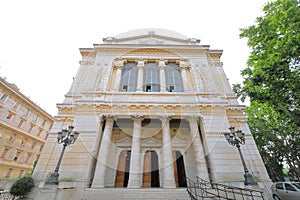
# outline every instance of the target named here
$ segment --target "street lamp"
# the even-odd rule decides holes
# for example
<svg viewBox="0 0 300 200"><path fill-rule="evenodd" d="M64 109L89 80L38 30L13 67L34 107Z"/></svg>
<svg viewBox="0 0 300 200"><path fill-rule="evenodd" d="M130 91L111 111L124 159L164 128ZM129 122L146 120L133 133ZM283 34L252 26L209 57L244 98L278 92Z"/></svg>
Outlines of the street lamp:
<svg viewBox="0 0 300 200"><path fill-rule="evenodd" d="M229 127L230 133L224 133L224 135L229 144L233 146L236 146L239 152L240 157L244 168L244 173L245 182L244 180L245 185L257 185L257 182L255 182L251 174L249 174L249 172L247 168L240 148L240 144L244 145L245 143L245 133L244 133L240 130L235 131L235 127Z"/></svg>
<svg viewBox="0 0 300 200"><path fill-rule="evenodd" d="M49 176L51 177L47 180L46 184L52 184L50 185L58 184L58 180L59 172L58 174L59 169L65 149L68 145L73 144L77 139L79 135L79 133L77 132L73 132L74 127L73 126L69 126L68 129L62 129L62 131L57 133L57 141L59 144L63 143L63 148L58 162L54 172Z"/></svg>

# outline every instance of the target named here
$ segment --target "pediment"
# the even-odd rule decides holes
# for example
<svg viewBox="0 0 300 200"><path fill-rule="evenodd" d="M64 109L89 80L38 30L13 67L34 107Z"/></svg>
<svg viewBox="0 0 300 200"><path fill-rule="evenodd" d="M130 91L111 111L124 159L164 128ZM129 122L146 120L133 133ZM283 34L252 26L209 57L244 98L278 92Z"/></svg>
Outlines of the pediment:
<svg viewBox="0 0 300 200"><path fill-rule="evenodd" d="M132 138L131 138L127 136L126 137L119 139L115 141L116 145L116 146L121 147L131 147L132 145Z"/></svg>
<svg viewBox="0 0 300 200"><path fill-rule="evenodd" d="M141 146L144 147L161 147L162 145L162 144L161 140L159 140L155 138L151 137L152 138L143 139L141 142Z"/></svg>
<svg viewBox="0 0 300 200"><path fill-rule="evenodd" d="M186 146L186 140L180 139L182 138L175 137L171 139L173 140L171 141L172 145L170 146L175 147L182 147Z"/></svg>
<svg viewBox="0 0 300 200"><path fill-rule="evenodd" d="M200 43L200 40L193 38L188 38L185 36L176 32L168 30L162 29L138 29L132 31L126 32L118 35L114 37L108 37L103 39L104 44L105 43L116 44L136 44L157 45L187 45L196 44Z"/></svg>

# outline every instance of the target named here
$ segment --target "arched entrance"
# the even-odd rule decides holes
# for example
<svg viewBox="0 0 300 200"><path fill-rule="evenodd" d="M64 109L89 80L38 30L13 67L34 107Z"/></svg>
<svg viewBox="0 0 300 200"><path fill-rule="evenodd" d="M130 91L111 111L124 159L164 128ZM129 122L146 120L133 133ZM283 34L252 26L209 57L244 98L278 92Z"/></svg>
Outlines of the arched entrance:
<svg viewBox="0 0 300 200"><path fill-rule="evenodd" d="M115 183L115 187L127 187L128 183L129 175L130 163L131 151L129 150L125 151L122 151L119 156L118 165L116 173Z"/></svg>
<svg viewBox="0 0 300 200"><path fill-rule="evenodd" d="M173 155L175 159L174 164L174 175L176 186L177 187L187 187L186 177L185 170L183 155L179 152L181 151L173 151Z"/></svg>
<svg viewBox="0 0 300 200"><path fill-rule="evenodd" d="M142 187L160 187L159 172L158 156L156 152L155 151L147 150L144 156L144 161L143 178L143 182Z"/></svg>

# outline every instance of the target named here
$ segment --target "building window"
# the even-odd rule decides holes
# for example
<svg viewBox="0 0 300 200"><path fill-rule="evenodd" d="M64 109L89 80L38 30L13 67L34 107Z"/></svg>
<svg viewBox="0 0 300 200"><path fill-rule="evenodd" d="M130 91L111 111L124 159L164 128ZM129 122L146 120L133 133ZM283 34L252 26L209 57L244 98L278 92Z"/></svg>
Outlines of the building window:
<svg viewBox="0 0 300 200"><path fill-rule="evenodd" d="M5 158L6 155L9 150L10 149L6 148L2 151L1 158Z"/></svg>
<svg viewBox="0 0 300 200"><path fill-rule="evenodd" d="M42 126L43 124L43 127L46 123L46 120L43 120Z"/></svg>
<svg viewBox="0 0 300 200"><path fill-rule="evenodd" d="M154 62L150 62L145 64L144 75L144 91L147 92L160 92L160 80L158 67L156 63Z"/></svg>
<svg viewBox="0 0 300 200"><path fill-rule="evenodd" d="M11 174L13 169L11 168L9 168L5 177L8 178L9 178Z"/></svg>
<svg viewBox="0 0 300 200"><path fill-rule="evenodd" d="M47 139L49 135L50 134L46 134L45 138L43 139L47 140Z"/></svg>
<svg viewBox="0 0 300 200"><path fill-rule="evenodd" d="M39 137L41 134L43 130L44 129L39 129L39 131L37 135Z"/></svg>
<svg viewBox="0 0 300 200"><path fill-rule="evenodd" d="M20 145L21 146L25 147L23 146L25 146L27 142L27 138L26 138L24 139L23 139Z"/></svg>
<svg viewBox="0 0 300 200"><path fill-rule="evenodd" d="M127 62L126 64L125 62L124 68L122 72L121 82L120 87L120 91L123 92L132 92L136 91L137 83L137 67L136 63L132 62Z"/></svg>
<svg viewBox="0 0 300 200"><path fill-rule="evenodd" d="M17 151L17 152L14 158L14 161L17 161L21 153L21 151Z"/></svg>
<svg viewBox="0 0 300 200"><path fill-rule="evenodd" d="M32 142L31 148L33 149L35 147L36 143L37 142Z"/></svg>
<svg viewBox="0 0 300 200"><path fill-rule="evenodd" d="M31 125L28 132L31 133L32 130L34 126L32 125Z"/></svg>
<svg viewBox="0 0 300 200"><path fill-rule="evenodd" d="M24 170L20 170L19 176L17 177L20 177L24 174Z"/></svg>
<svg viewBox="0 0 300 200"><path fill-rule="evenodd" d="M16 137L16 134L13 134L9 139L8 141L11 143L13 143Z"/></svg>
<svg viewBox="0 0 300 200"><path fill-rule="evenodd" d="M34 120L36 122L38 119L39 117L36 113Z"/></svg>
<svg viewBox="0 0 300 200"><path fill-rule="evenodd" d="M14 109L18 109L18 108L20 104L17 102L16 102L13 107Z"/></svg>
<svg viewBox="0 0 300 200"><path fill-rule="evenodd" d="M169 62L167 65L166 71L166 75L167 89L169 92L183 92L183 89L181 76L179 68L179 65L174 62Z"/></svg>
<svg viewBox="0 0 300 200"><path fill-rule="evenodd" d="M1 101L5 101L8 96L7 94L2 94L1 98L0 99Z"/></svg>
<svg viewBox="0 0 300 200"><path fill-rule="evenodd" d="M12 113L9 113L6 117L5 121L8 122L12 119L13 115Z"/></svg>
<svg viewBox="0 0 300 200"><path fill-rule="evenodd" d="M27 108L24 113L25 116L28 116L30 112L29 108L28 110Z"/></svg>
<svg viewBox="0 0 300 200"><path fill-rule="evenodd" d="M27 153L27 157L25 161L25 163L27 163L31 157L33 155L31 153Z"/></svg>
<svg viewBox="0 0 300 200"><path fill-rule="evenodd" d="M21 128L24 122L25 121L21 120L18 125L18 128Z"/></svg>
<svg viewBox="0 0 300 200"><path fill-rule="evenodd" d="M45 145L41 145L40 147L40 151L42 151L44 146Z"/></svg>

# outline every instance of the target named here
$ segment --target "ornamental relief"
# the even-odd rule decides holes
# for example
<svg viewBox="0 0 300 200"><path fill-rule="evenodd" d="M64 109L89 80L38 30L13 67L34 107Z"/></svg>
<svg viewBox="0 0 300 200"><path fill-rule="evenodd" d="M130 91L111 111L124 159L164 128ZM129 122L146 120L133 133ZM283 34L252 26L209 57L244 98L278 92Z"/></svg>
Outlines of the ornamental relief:
<svg viewBox="0 0 300 200"><path fill-rule="evenodd" d="M223 62L217 61L209 61L209 66L218 67L222 67L223 66Z"/></svg>
<svg viewBox="0 0 300 200"><path fill-rule="evenodd" d="M90 61L82 60L78 62L80 63L78 64L83 65L94 65L94 61Z"/></svg>

